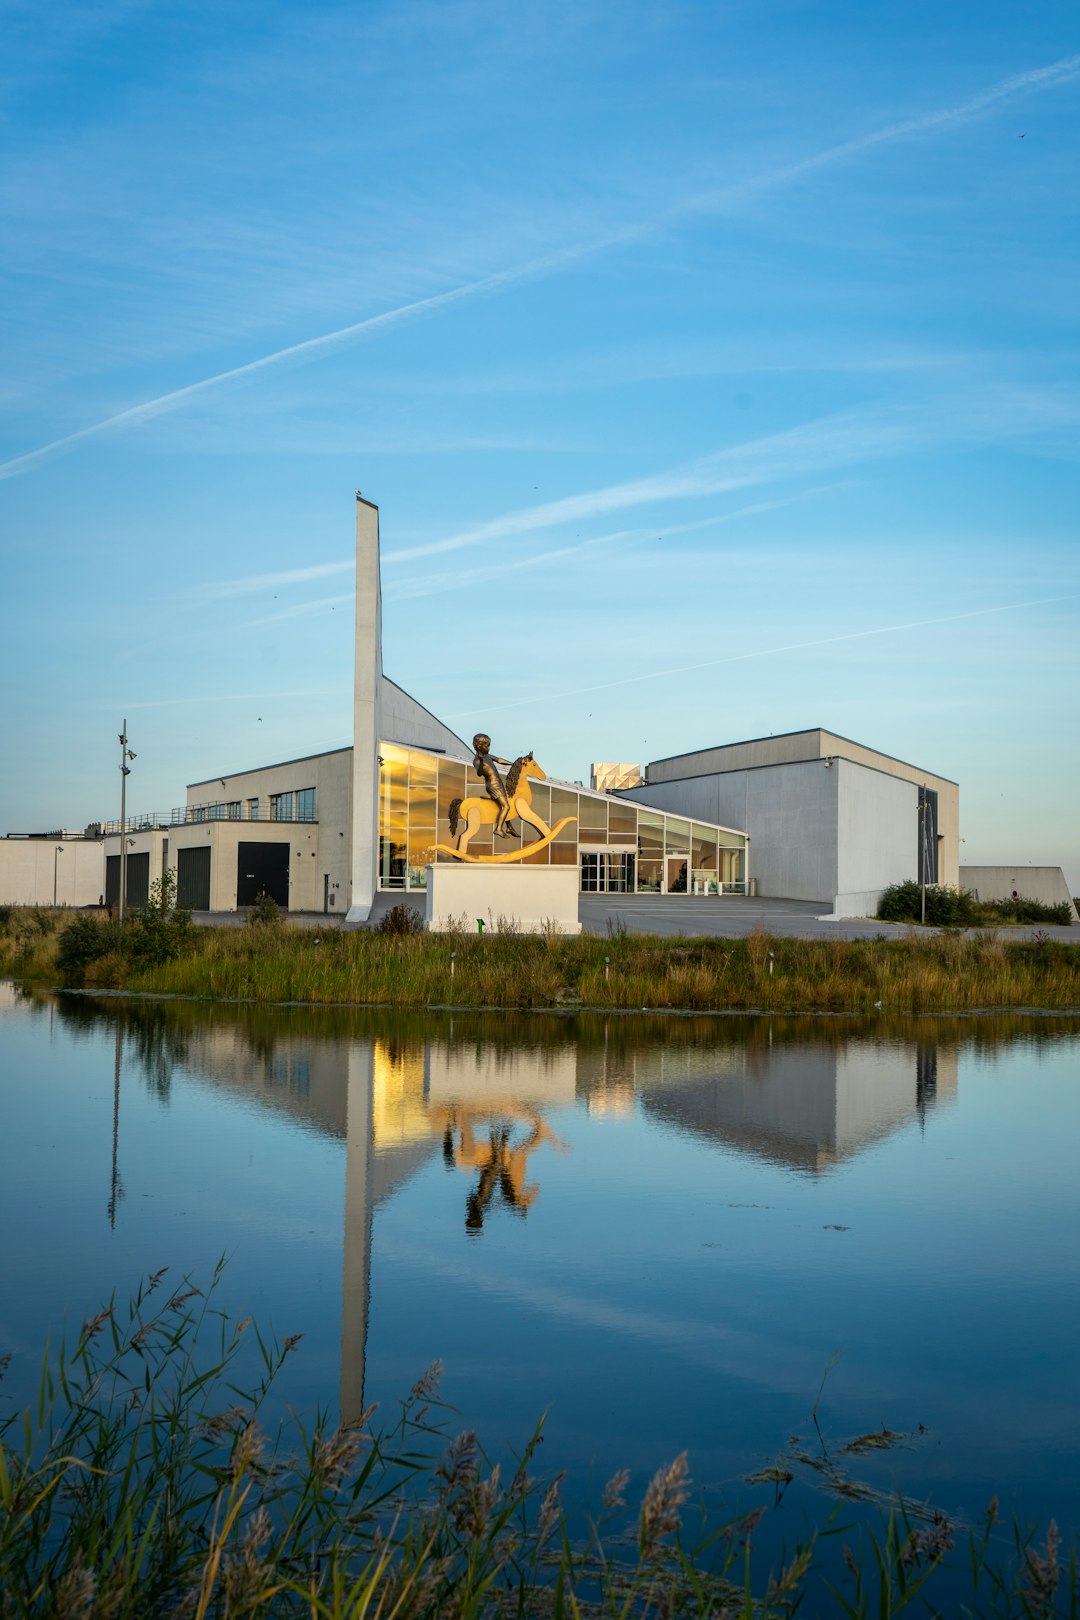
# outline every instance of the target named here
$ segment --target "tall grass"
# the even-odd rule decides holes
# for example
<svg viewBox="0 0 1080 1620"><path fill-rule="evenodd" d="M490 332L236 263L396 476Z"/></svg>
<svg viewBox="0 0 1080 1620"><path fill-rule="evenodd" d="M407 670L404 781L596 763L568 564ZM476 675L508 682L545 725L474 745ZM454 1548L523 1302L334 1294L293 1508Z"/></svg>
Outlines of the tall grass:
<svg viewBox="0 0 1080 1620"><path fill-rule="evenodd" d="M404 1007L593 1008L617 1010L934 1011L1030 1007L1080 1009L1080 945L1038 937L1031 941L1009 941L994 933L895 936L863 941L780 939L756 929L747 939L658 938L654 936L389 936L366 930L313 932L283 923L272 927L194 930L181 955L155 966L117 948L85 965L85 986L245 1001L360 1004ZM34 983L61 983L57 944L61 928L47 913L36 913L0 931L0 970Z"/></svg>
<svg viewBox="0 0 1080 1620"><path fill-rule="evenodd" d="M1011 1553L996 1540L996 1505L966 1537L939 1513L886 1504L841 1561L826 1554L841 1527L826 1503L821 1522L772 1569L757 1568L751 1542L767 1507L716 1525L685 1510L692 1491L685 1452L657 1471L635 1510L626 1504L627 1473L611 1478L594 1517L572 1528L560 1500L561 1475L534 1477L539 1428L505 1472L485 1456L469 1431L451 1437L435 1365L413 1386L390 1427L375 1429L372 1410L351 1424L271 1425L265 1419L272 1380L299 1340L268 1344L250 1319L236 1322L212 1303L217 1276L205 1295L189 1283L173 1291L160 1271L141 1286L124 1311L114 1301L84 1325L73 1348L45 1355L37 1397L25 1411L0 1425L0 1609L6 1620L144 1620L148 1617L310 1616L320 1620L405 1617L564 1616L724 1616L779 1620L808 1600L807 1612L890 1617L913 1607L930 1615L1045 1616L1077 1612L1080 1590L1075 1554L1064 1555L1053 1523L1041 1544L1021 1535ZM855 1454L882 1436L862 1436L841 1449ZM960 1571L971 1597L954 1608ZM236 1380L245 1365L251 1377L244 1393ZM778 1466L759 1478L790 1479Z"/></svg>

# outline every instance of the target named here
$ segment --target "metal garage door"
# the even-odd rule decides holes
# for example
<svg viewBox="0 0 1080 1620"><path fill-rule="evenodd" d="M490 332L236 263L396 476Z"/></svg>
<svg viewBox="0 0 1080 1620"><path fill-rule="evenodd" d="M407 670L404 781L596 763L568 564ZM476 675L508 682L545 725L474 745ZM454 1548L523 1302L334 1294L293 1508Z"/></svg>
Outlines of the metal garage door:
<svg viewBox="0 0 1080 1620"><path fill-rule="evenodd" d="M182 848L177 851L177 895L178 903L193 910L205 911L210 909L211 850L208 844L190 848Z"/></svg>
<svg viewBox="0 0 1080 1620"><path fill-rule="evenodd" d="M127 859L125 911L130 912L146 905L149 892L149 852L129 854ZM114 907L118 905L120 889L120 855L106 857L106 886L105 895L106 903Z"/></svg>

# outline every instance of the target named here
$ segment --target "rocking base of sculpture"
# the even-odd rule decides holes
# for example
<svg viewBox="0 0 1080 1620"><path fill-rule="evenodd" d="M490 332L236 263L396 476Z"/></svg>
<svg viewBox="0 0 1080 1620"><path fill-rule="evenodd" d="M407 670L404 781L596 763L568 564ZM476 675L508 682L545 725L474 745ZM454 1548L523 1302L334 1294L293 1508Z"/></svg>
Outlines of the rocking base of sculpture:
<svg viewBox="0 0 1080 1620"><path fill-rule="evenodd" d="M521 863L523 851L518 846L504 853L487 855L475 855L452 845L437 844L432 847L440 852L454 856L460 861L478 864L502 864ZM526 852L530 854L547 847L556 837L561 830L576 818L572 816L567 816L558 821L545 835L524 847Z"/></svg>
<svg viewBox="0 0 1080 1620"><path fill-rule="evenodd" d="M428 866L425 914L426 927L433 932L477 931L477 919L483 919L485 933L530 933L555 931L566 934L580 934L578 866L554 867L488 864L477 861L466 864L437 864Z"/></svg>

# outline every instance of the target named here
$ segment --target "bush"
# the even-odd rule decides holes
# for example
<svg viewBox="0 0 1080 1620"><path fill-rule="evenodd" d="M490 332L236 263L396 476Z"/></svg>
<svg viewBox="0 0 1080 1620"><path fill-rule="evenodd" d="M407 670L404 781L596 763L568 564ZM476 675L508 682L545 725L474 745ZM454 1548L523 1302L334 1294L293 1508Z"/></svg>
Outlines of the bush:
<svg viewBox="0 0 1080 1620"><path fill-rule="evenodd" d="M194 935L190 908L176 904L177 882L175 869L166 868L161 878L151 886L146 904L131 919L127 944L132 960L140 966L157 967L175 959L189 948Z"/></svg>
<svg viewBox="0 0 1080 1620"><path fill-rule="evenodd" d="M999 902L991 902L987 909L1000 916L1002 921L1018 923L1048 923L1068 926L1077 920L1072 906L1068 901L1053 905L1019 897Z"/></svg>
<svg viewBox="0 0 1080 1620"><path fill-rule="evenodd" d="M415 909L404 903L397 903L385 913L377 925L377 932L384 935L403 936L419 934L425 931L424 920Z"/></svg>
<svg viewBox="0 0 1080 1620"><path fill-rule="evenodd" d="M119 931L115 924L87 915L79 915L66 925L59 937L56 962L66 984L76 986L83 984L87 967L117 948Z"/></svg>
<svg viewBox="0 0 1080 1620"><path fill-rule="evenodd" d="M276 925L280 919L278 904L264 890L257 895L249 913L248 920L248 926L261 927Z"/></svg>
<svg viewBox="0 0 1080 1620"><path fill-rule="evenodd" d="M973 927L982 920L973 896L969 891L938 885L927 885L925 891L925 922L930 927ZM909 880L891 885L882 894L877 914L879 919L888 921L918 923L922 920L922 890L916 881Z"/></svg>

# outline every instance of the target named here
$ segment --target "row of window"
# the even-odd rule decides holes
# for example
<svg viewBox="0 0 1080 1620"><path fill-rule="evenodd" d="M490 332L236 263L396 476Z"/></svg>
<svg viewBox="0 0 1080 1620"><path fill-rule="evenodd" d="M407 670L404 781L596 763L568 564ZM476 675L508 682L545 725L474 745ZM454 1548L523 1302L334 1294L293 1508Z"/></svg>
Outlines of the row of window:
<svg viewBox="0 0 1080 1620"><path fill-rule="evenodd" d="M528 781L528 810L548 828L567 822L547 846L523 855L523 864L580 866L582 886L587 892L715 893L745 885L745 836L737 832L648 809L628 800L590 794L534 778ZM380 887L391 889L426 887L426 866L454 860L450 815L456 801L488 799L483 784L467 764L383 743L380 758ZM498 839L498 853L528 848L541 840L541 832L519 808L512 837ZM496 854L492 825L480 825L468 841L470 855Z"/></svg>
<svg viewBox="0 0 1080 1620"><path fill-rule="evenodd" d="M291 821L312 822L316 820L316 789L312 787L269 795L269 819L276 821ZM225 801L193 807L188 818L196 822L219 820L254 821L261 819L261 801L258 796L243 800Z"/></svg>

